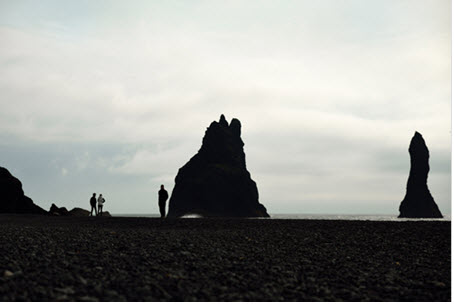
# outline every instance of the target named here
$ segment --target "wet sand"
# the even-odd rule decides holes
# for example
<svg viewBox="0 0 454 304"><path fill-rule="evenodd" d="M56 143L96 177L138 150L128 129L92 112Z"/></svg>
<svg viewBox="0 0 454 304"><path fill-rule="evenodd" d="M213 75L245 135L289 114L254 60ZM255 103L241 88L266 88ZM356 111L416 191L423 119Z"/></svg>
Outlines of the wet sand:
<svg viewBox="0 0 454 304"><path fill-rule="evenodd" d="M155 218L80 218L21 215L0 215L0 301L319 301L451 301L451 222L384 222L362 221L240 219L183 219L163 220Z"/></svg>

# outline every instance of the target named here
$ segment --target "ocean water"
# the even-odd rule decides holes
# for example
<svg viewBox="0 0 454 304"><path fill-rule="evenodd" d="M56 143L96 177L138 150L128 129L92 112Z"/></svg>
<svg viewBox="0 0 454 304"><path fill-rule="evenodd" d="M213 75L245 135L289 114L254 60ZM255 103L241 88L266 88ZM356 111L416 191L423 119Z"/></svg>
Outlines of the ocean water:
<svg viewBox="0 0 454 304"><path fill-rule="evenodd" d="M296 219L329 220L352 220L375 221L429 221L451 221L451 215L444 215L444 217L440 219L426 219L422 218L414 219L402 218L398 218L398 215L357 215L359 214L351 215L343 215L321 214L271 214L271 219Z"/></svg>
<svg viewBox="0 0 454 304"><path fill-rule="evenodd" d="M348 215L344 214L340 215L328 214L271 214L269 218L260 218L265 220L280 219L293 219L316 220L350 220L373 221L451 221L451 214L444 215L444 217L440 219L428 219L420 218L416 219L398 218L398 215L357 215L359 214L352 215ZM113 216L122 217L149 217L151 218L156 217L160 217L159 214L112 214ZM193 214L184 216L184 218L200 218L200 215Z"/></svg>

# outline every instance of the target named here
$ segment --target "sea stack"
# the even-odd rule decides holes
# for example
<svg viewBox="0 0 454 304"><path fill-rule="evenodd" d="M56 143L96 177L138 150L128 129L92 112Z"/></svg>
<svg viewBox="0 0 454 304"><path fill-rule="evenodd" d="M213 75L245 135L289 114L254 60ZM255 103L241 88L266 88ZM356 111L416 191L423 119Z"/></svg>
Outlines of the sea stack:
<svg viewBox="0 0 454 304"><path fill-rule="evenodd" d="M25 196L22 187L22 183L7 170L6 168L0 167L0 213L19 213L42 214L48 214L45 210L38 206L34 204L32 200L29 197Z"/></svg>
<svg viewBox="0 0 454 304"><path fill-rule="evenodd" d="M218 122L213 121L206 131L201 148L179 171L175 179L175 185L169 203L168 217L180 217L186 214L197 214L206 217L269 217L265 207L259 203L256 183L252 180L250 174L246 168L245 154L243 148L244 144L241 138L241 124L239 120L234 118L229 125L223 114Z"/></svg>
<svg viewBox="0 0 454 304"><path fill-rule="evenodd" d="M443 217L428 188L427 183L429 169L429 151L421 134L416 131L410 143L409 151L411 160L411 167L407 185L407 191L404 200L402 201L399 209L400 213L399 218L441 218Z"/></svg>

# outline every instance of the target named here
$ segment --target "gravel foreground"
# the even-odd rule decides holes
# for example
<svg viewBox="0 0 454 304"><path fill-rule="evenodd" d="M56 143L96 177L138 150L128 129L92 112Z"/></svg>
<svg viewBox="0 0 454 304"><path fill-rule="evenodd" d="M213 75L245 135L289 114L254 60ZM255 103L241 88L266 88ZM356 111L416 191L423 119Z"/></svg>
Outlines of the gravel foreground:
<svg viewBox="0 0 454 304"><path fill-rule="evenodd" d="M451 222L436 221L428 222L395 222L255 219L208 219L192 218L165 220L154 218L78 218L22 215L0 215L0 301L451 301Z"/></svg>

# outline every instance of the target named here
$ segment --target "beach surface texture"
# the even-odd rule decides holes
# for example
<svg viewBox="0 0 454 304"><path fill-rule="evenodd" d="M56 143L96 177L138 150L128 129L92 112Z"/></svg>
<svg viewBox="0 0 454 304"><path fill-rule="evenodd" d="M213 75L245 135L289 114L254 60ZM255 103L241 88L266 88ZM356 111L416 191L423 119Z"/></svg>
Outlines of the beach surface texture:
<svg viewBox="0 0 454 304"><path fill-rule="evenodd" d="M0 301L282 301L451 301L451 221L374 222L369 221L188 218L179 219L133 218L59 217L22 215L0 215Z"/></svg>

